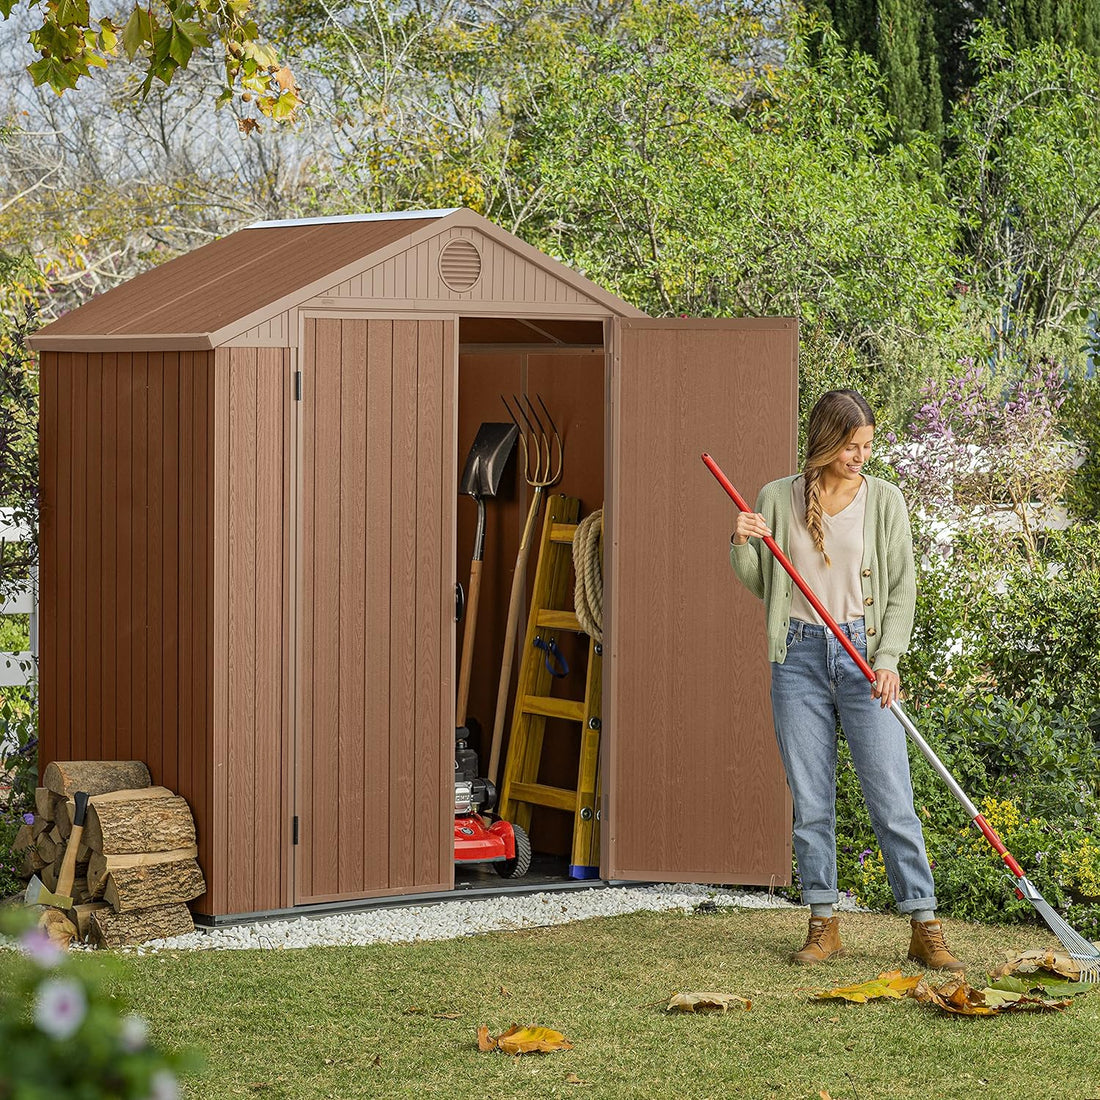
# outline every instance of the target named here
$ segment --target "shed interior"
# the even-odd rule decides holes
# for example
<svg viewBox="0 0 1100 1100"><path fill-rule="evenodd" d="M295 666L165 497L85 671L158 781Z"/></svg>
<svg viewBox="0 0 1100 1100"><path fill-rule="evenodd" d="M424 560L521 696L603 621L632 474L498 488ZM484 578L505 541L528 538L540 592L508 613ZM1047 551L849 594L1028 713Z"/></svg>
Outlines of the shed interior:
<svg viewBox="0 0 1100 1100"><path fill-rule="evenodd" d="M509 420L501 398L543 399L565 444L562 478L548 493L563 493L581 500L581 518L602 508L604 496L606 364L603 321L577 320L462 317L459 322L457 464L459 476L481 423ZM468 712L482 736L472 746L478 753L483 772L488 762L513 571L531 497L518 447L507 467L497 496L487 501L485 547ZM566 878L573 817L564 811L534 806L530 832L535 858L532 875ZM539 781L562 788L575 786L580 734L578 724L565 720L548 718ZM583 698L587 651L587 636L564 632L556 639L571 673L553 681L551 695ZM459 497L456 509L458 579L466 588L476 528L476 505L471 497ZM500 882L490 866L456 864L456 889ZM527 598L534 583L538 541L546 508L541 508L527 570ZM501 775L511 726L511 707L522 654L514 657ZM457 626L456 661L461 663L464 623ZM521 615L517 646L522 648L529 604Z"/></svg>

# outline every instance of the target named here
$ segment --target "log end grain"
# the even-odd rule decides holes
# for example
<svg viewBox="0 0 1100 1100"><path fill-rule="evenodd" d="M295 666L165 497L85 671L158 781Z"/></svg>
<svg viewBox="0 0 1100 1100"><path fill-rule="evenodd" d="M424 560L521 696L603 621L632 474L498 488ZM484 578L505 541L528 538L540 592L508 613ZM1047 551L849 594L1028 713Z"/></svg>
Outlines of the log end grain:
<svg viewBox="0 0 1100 1100"><path fill-rule="evenodd" d="M136 945L157 939L194 932L194 922L190 912L184 903L174 905L117 913L108 907L92 913L89 919L91 940L99 947L112 948Z"/></svg>
<svg viewBox="0 0 1100 1100"><path fill-rule="evenodd" d="M68 797L81 790L93 795L122 789L147 787L151 785L151 777L147 766L141 761L56 761L48 764L43 774L43 784L49 791Z"/></svg>

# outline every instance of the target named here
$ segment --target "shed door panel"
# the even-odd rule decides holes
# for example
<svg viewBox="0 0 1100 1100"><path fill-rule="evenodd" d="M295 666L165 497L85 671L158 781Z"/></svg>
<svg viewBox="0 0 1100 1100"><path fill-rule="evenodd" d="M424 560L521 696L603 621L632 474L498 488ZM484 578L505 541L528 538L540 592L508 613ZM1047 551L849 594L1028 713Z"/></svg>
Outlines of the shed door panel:
<svg viewBox="0 0 1100 1100"><path fill-rule="evenodd" d="M612 373L611 452L608 486L610 659L605 687L604 878L746 884L787 883L790 876L791 804L774 738L762 603L743 590L728 562L733 507L700 460L708 450L750 501L765 482L792 472L796 464L797 328L795 321L644 320L620 321Z"/></svg>
<svg viewBox="0 0 1100 1100"><path fill-rule="evenodd" d="M297 796L296 904L447 888L453 884L453 830L454 504L454 324L437 320L311 319L304 322L299 470L299 591L296 634Z"/></svg>

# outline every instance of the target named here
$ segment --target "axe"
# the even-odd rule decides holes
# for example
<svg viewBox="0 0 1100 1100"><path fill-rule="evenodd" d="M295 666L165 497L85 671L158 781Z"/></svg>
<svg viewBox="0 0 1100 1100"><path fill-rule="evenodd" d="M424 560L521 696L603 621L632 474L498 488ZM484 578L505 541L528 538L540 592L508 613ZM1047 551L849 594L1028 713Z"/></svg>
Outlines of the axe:
<svg viewBox="0 0 1100 1100"><path fill-rule="evenodd" d="M64 909L69 909L73 907L72 889L78 852L83 831L89 796L86 792L79 791L74 794L75 803L74 822L59 872L56 891L49 891L37 875L33 876L26 889L25 900L26 904L55 906Z"/></svg>

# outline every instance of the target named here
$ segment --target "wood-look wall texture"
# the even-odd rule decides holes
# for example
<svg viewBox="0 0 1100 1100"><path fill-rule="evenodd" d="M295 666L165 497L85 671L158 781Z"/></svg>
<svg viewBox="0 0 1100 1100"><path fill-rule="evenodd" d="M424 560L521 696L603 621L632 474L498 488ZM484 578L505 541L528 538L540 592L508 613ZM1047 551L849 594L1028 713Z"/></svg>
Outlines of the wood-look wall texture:
<svg viewBox="0 0 1100 1100"><path fill-rule="evenodd" d="M454 323L430 320L307 319L303 324L300 481L301 539L297 612L297 803L300 826L294 902L301 903L449 888L453 882L453 770L455 422Z"/></svg>
<svg viewBox="0 0 1100 1100"><path fill-rule="evenodd" d="M182 793L199 819L200 862L208 869L215 861L209 815L213 764L211 756L212 599L210 522L213 353L43 353L41 357L41 451L40 598L43 616L40 655L40 767L58 759L142 759L148 764L154 781Z"/></svg>
<svg viewBox="0 0 1100 1100"><path fill-rule="evenodd" d="M797 325L793 320L623 320L611 397L615 447L610 459L607 615L610 621L605 698L604 877L749 884L789 881L791 806L774 738L762 606L738 582L727 560L732 508L699 459L709 450L752 501L763 483L794 471L797 409Z"/></svg>

